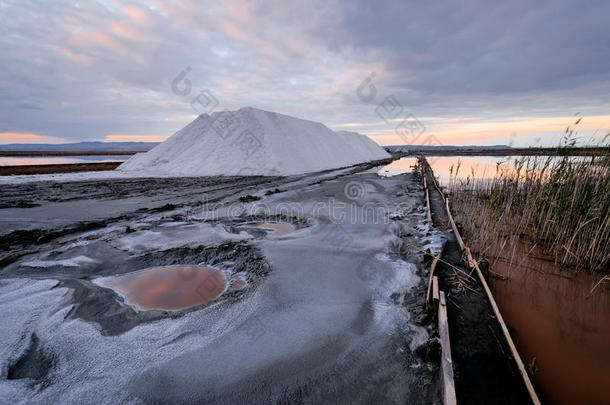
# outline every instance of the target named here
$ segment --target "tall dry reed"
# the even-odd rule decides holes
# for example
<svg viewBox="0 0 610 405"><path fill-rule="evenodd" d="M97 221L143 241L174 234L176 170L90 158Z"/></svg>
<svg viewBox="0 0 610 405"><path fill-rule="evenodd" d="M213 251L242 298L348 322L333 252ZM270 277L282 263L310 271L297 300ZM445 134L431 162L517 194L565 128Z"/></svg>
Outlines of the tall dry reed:
<svg viewBox="0 0 610 405"><path fill-rule="evenodd" d="M539 245L557 262L579 268L584 268L596 271L608 271L610 266L610 158L606 155L583 157L569 156L569 151L574 145L568 134L566 140L557 151L558 156L546 157L534 156L522 157L516 160L513 167L498 163L494 177L485 179L480 178L473 172L461 177L459 163L451 168L449 191L456 220L462 224L471 247L483 256L498 237L504 238L518 236L529 241L531 246ZM603 141L606 152L609 147L608 134Z"/></svg>

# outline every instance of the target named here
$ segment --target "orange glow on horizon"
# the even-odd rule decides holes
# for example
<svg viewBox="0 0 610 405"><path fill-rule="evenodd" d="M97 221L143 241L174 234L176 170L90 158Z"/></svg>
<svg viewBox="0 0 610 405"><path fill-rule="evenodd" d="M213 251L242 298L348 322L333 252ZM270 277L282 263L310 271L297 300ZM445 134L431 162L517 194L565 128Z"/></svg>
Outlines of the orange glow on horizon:
<svg viewBox="0 0 610 405"><path fill-rule="evenodd" d="M161 142L166 139L160 136L147 135L127 134L110 134L106 136L105 141L122 142Z"/></svg>
<svg viewBox="0 0 610 405"><path fill-rule="evenodd" d="M0 144L25 143L48 143L52 144L64 142L66 141L66 139L50 136L42 135L31 133L8 132L0 133Z"/></svg>
<svg viewBox="0 0 610 405"><path fill-rule="evenodd" d="M476 144L480 141L491 139L498 143L509 143L512 137L533 136L556 133L558 138L564 134L568 125L578 131L599 131L598 136L602 136L610 130L610 115L599 115L597 116L583 116L581 122L574 127L574 122L579 118L574 116L542 117L521 117L512 119L493 121L477 121L470 119L454 119L443 121L435 125L426 125L426 131L411 143L416 144L433 144L427 138L432 136L444 145L461 145ZM391 145L406 144L405 140L396 134L394 134L393 127L389 126L379 131L371 130L366 131L374 141L382 145ZM426 118L419 119L425 122Z"/></svg>
<svg viewBox="0 0 610 405"><path fill-rule="evenodd" d="M4 133L0 133L0 138L7 138L22 139L26 140L37 139L43 138L41 136L36 134L30 133L22 133L6 132Z"/></svg>

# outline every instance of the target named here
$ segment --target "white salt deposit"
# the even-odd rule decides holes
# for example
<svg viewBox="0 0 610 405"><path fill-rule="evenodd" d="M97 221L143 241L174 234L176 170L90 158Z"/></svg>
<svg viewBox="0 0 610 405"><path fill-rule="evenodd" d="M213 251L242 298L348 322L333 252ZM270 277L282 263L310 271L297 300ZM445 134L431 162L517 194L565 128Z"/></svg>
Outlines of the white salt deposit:
<svg viewBox="0 0 610 405"><path fill-rule="evenodd" d="M38 260L25 262L21 263L22 266L38 268L53 267L53 266L74 267L79 267L84 264L98 263L98 261L89 257L81 255L73 258L60 260L50 261L44 261Z"/></svg>
<svg viewBox="0 0 610 405"><path fill-rule="evenodd" d="M323 124L248 107L235 111L226 111L202 115L159 145L148 152L135 155L116 169L125 172L144 172L153 175L200 176L221 175L293 175L348 166L365 162L389 158L389 154L368 137L352 132L342 131L334 132Z"/></svg>

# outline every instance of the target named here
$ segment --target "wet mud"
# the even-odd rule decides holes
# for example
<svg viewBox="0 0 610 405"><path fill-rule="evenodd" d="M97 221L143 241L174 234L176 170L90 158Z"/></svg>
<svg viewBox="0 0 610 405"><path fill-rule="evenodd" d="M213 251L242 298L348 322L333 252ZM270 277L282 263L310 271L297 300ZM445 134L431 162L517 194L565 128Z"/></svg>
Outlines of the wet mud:
<svg viewBox="0 0 610 405"><path fill-rule="evenodd" d="M54 354L41 345L39 338L34 332L29 337L29 342L24 352L9 366L6 378L10 380L27 379L33 385L39 384L43 386L49 383L48 376L54 367L57 360Z"/></svg>
<svg viewBox="0 0 610 405"><path fill-rule="evenodd" d="M103 335L116 335L121 334L141 324L167 318L177 318L191 312L200 310L214 304L229 303L242 298L258 285L261 279L268 275L271 269L258 250L246 244L226 243L215 247L182 248L170 249L165 251L152 253L126 260L123 265L115 267L111 274L117 274L121 277L129 277L143 268L166 266L178 266L184 263L206 263L210 266L226 269L229 280L235 273L244 278L248 288L231 288L224 291L215 298L208 299L209 279L204 277L198 280L191 280L188 272L181 273L187 283L194 282L192 298L195 302L185 308L141 308L146 310L139 310L136 305L129 305L122 296L111 288L93 282L92 274L88 274L87 279L64 279L59 282L73 290L68 303L73 306L67 317L82 319L97 326ZM215 291L219 286L213 285ZM52 273L47 277L55 277Z"/></svg>
<svg viewBox="0 0 610 405"><path fill-rule="evenodd" d="M440 403L439 368L440 350L434 317L425 311L426 269L430 257L422 252L437 249L439 234L425 223L425 208L420 180L408 172L394 178L379 178L375 164L290 178L144 179L14 185L0 197L3 212L12 216L0 236L3 259L0 264L3 294L23 279L42 289L35 298L26 295L23 302L32 304L31 317L11 320L27 340L9 339L14 355L7 364L8 378L46 386L41 392L10 385L10 397L42 402L55 401L74 402L83 395L96 398L103 392L109 402L182 402L371 403ZM327 217L314 218L308 210L304 215L242 215L209 219L204 216L203 194L221 212L233 204L281 204L292 201L311 208L313 204L333 198L363 211L370 202L382 203L391 208L380 221L336 224ZM210 290L192 268L198 266L212 270L221 276ZM344 191L353 182L363 185L364 194L355 200ZM86 384L71 386L76 372ZM151 278L140 278L147 270L157 274ZM177 296L170 292L176 288L184 293Z"/></svg>

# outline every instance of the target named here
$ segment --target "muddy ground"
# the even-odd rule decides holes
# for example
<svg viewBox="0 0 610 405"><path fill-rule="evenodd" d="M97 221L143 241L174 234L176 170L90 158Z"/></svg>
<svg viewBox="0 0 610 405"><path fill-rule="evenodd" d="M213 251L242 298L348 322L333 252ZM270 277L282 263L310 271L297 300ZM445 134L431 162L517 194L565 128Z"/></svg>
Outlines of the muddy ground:
<svg viewBox="0 0 610 405"><path fill-rule="evenodd" d="M155 179L105 179L74 181L42 181L0 185L1 228L0 233L0 308L3 312L0 355L0 395L2 402L193 403L268 403L440 403L438 366L439 348L434 318L424 311L427 256L421 252L439 253L445 237L426 221L423 191L418 177L413 172L383 179L377 173L382 162L300 176ZM125 301L124 297L101 281L147 268L181 264L214 266L229 280L239 276L243 286L229 288L217 299L179 310L143 310ZM279 236L247 224L265 222L290 224L292 232Z"/></svg>

